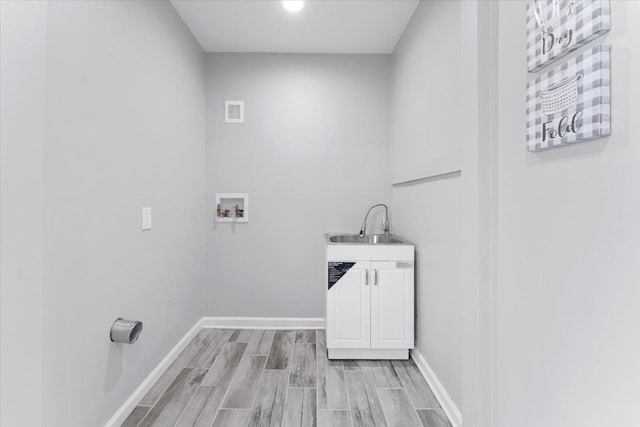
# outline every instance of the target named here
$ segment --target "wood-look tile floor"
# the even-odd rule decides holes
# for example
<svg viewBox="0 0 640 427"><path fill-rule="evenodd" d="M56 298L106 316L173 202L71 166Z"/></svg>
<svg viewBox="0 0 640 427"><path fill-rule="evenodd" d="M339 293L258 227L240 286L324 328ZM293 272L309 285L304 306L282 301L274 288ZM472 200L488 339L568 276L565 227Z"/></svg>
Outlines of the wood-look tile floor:
<svg viewBox="0 0 640 427"><path fill-rule="evenodd" d="M253 427L257 426L282 427L451 427L428 385L412 361L337 361L328 359L324 331L306 330L292 331L203 329L191 342L155 384L122 425L127 427L160 426Z"/></svg>

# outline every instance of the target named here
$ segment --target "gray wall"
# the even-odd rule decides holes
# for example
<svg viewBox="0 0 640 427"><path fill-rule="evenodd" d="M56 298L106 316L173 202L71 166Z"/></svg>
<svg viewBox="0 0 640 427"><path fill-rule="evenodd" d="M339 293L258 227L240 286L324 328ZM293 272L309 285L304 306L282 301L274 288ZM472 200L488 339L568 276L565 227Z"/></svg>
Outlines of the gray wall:
<svg viewBox="0 0 640 427"><path fill-rule="evenodd" d="M0 328L0 361L1 365L0 414L0 426L38 426L42 424L42 311L43 235L43 202L44 180L46 8L46 2L2 2L0 4L0 76L1 80L0 119L0 254Z"/></svg>
<svg viewBox="0 0 640 427"><path fill-rule="evenodd" d="M455 403L460 409L462 392L461 267L461 188L459 154L461 139L456 130L460 125L456 122L462 99L459 93L460 57L460 4L456 1L430 1L420 3L392 56L392 105L391 144L393 156L392 176L395 184L393 189L394 233L416 242L417 348L425 358ZM396 183L407 180L415 180L401 184Z"/></svg>
<svg viewBox="0 0 640 427"><path fill-rule="evenodd" d="M527 153L524 140L525 118L525 88L527 77L524 27L526 2L501 2L499 26L499 124L497 306L497 427L607 426L628 427L640 425L640 309L640 192L640 132L636 122L640 112L640 84L636 76L640 65L640 1L612 1L612 32L590 44L610 43L612 47L612 133L610 137L538 153Z"/></svg>
<svg viewBox="0 0 640 427"><path fill-rule="evenodd" d="M204 54L168 2L121 2L48 2L31 2L20 11L16 5L2 3L2 395L2 425L19 426L87 426L103 425L202 314L205 122L204 115ZM145 321L142 338L133 346L111 344L108 336L110 324L119 316ZM141 232L140 208L151 205L154 214L152 231ZM42 366L42 395L39 389ZM8 392L5 387L19 386Z"/></svg>
<svg viewBox="0 0 640 427"><path fill-rule="evenodd" d="M460 168L461 140L459 130L461 124L460 111L461 62L460 51L461 37L460 30L460 1L421 1L393 52L392 113L392 178L394 183L420 179L432 175L445 173Z"/></svg>
<svg viewBox="0 0 640 427"><path fill-rule="evenodd" d="M207 211L205 296L207 316L324 317L325 283L325 254L323 232L357 232L368 207L379 202L389 202L391 192L389 169L389 55L208 54L207 59ZM214 224L214 192L244 192L249 194L250 206L249 224ZM225 99L245 100L245 124L224 124L223 119L223 103ZM370 221L370 231L379 230L380 215Z"/></svg>

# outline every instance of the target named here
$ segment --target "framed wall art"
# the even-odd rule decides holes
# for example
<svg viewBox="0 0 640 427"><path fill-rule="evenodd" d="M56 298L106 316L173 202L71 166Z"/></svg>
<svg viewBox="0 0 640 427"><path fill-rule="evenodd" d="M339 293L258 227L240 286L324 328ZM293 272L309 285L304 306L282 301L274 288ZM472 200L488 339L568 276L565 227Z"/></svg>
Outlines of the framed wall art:
<svg viewBox="0 0 640 427"><path fill-rule="evenodd" d="M527 67L529 72L536 71L548 64L564 56L570 52L609 31L611 26L610 17L610 0L532 0L527 5Z"/></svg>
<svg viewBox="0 0 640 427"><path fill-rule="evenodd" d="M610 45L597 45L550 71L529 82L526 91L526 143L529 151L537 151L562 146L609 135L611 131L610 98Z"/></svg>

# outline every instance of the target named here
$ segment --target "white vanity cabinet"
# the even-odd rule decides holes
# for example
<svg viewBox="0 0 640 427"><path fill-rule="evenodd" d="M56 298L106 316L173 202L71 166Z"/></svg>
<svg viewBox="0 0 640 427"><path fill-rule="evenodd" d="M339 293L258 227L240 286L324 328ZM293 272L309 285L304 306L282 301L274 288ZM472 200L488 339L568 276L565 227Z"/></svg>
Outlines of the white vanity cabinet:
<svg viewBox="0 0 640 427"><path fill-rule="evenodd" d="M373 286L370 286L371 292L371 323L370 327L371 335L371 348L386 349L406 349L413 348L414 340L414 277L413 262L371 262L371 269L373 276Z"/></svg>
<svg viewBox="0 0 640 427"><path fill-rule="evenodd" d="M409 349L414 347L414 247L409 244L401 246L396 245L327 245L327 298L326 302L327 342L329 358L336 359L407 359Z"/></svg>

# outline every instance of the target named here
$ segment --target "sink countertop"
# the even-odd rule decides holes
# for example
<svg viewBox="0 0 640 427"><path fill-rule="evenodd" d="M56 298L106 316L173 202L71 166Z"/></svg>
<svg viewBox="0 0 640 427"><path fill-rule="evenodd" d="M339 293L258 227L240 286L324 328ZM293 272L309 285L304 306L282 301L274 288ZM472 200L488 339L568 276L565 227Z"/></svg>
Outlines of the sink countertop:
<svg viewBox="0 0 640 427"><path fill-rule="evenodd" d="M358 234L325 234L327 262L382 261L394 261L411 262L415 260L415 245L401 238L392 235L390 236L400 240L400 243L347 243L331 242L330 238L334 236L344 236L348 239L358 237Z"/></svg>
<svg viewBox="0 0 640 427"><path fill-rule="evenodd" d="M399 242L389 243L386 242L372 243L364 241L362 242L333 242L329 239L332 237L339 236L349 236L354 238L359 236L359 234L339 233L325 233L325 240L327 245L333 245L348 246L352 245L357 246L416 246L407 240L396 235L391 234L387 237L390 237L399 240ZM377 236L385 236L383 235L374 235ZM371 236L369 233L367 236Z"/></svg>

